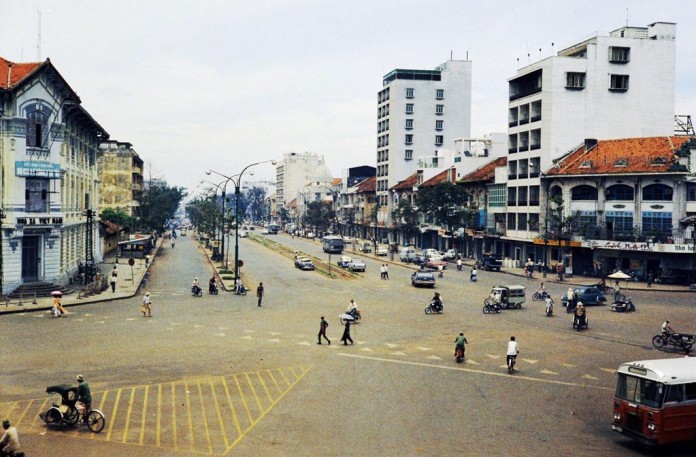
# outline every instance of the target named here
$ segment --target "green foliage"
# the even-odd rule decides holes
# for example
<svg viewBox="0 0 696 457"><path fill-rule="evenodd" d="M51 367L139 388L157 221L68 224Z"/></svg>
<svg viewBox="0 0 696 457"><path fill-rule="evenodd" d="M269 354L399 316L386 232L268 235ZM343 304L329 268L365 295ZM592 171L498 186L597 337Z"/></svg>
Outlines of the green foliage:
<svg viewBox="0 0 696 457"><path fill-rule="evenodd" d="M419 212L405 199L401 199L396 209L395 219L397 227L402 233L403 244L405 245L409 244L416 235L420 233L419 224Z"/></svg>
<svg viewBox="0 0 696 457"><path fill-rule="evenodd" d="M147 230L158 230L164 227L168 220L173 219L176 211L182 200L186 195L185 189L181 187L170 187L163 183L150 184L147 190L143 192L140 204L141 208L141 213L140 224L142 229Z"/></svg>
<svg viewBox="0 0 696 457"><path fill-rule="evenodd" d="M99 215L102 220L111 222L121 226L129 230L132 229L135 222L135 218L131 217L123 210L111 208L107 208Z"/></svg>
<svg viewBox="0 0 696 457"><path fill-rule="evenodd" d="M549 240L569 241L572 239L574 229L578 227L580 216L579 211L567 217L565 214L565 207L563 199L561 195L550 196L548 202L549 208L547 214L548 218L546 232L543 236Z"/></svg>
<svg viewBox="0 0 696 457"><path fill-rule="evenodd" d="M186 205L186 212L193 225L197 226L201 232L213 233L218 225L221 212L221 206L213 196L207 197L197 198Z"/></svg>
<svg viewBox="0 0 696 457"><path fill-rule="evenodd" d="M470 212L465 206L468 199L468 194L462 187L448 182L444 182L431 187L419 188L416 198L416 205L420 213L431 217L434 223L443 226L451 227L460 226L464 226L471 217Z"/></svg>
<svg viewBox="0 0 696 457"><path fill-rule="evenodd" d="M330 202L323 202L316 201L308 203L307 210L303 218L303 223L308 226L314 227L318 230L324 231L329 227L335 218L335 213Z"/></svg>

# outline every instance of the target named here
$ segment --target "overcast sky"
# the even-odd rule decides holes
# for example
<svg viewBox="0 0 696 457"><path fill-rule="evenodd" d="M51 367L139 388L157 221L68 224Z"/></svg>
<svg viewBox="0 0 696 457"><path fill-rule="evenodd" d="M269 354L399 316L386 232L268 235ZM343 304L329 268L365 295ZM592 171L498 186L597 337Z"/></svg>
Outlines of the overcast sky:
<svg viewBox="0 0 696 457"><path fill-rule="evenodd" d="M431 69L452 57L473 61L472 135L507 131L507 80L518 68L547 56L569 44L624 26L645 26L655 21L677 22L677 75L676 114L695 114L696 14L690 3L682 1L585 1L447 1L358 1L262 0L245 1L175 0L0 0L0 56L15 62L38 61L39 11L41 18L40 61L48 57L81 98L84 106L115 140L131 142L154 176L192 190L210 167L230 176L257 160L280 159L285 152L310 152L324 155L329 168L337 178L345 167L376 163L376 97L384 74L395 68ZM275 178L270 164L257 167L254 178Z"/></svg>

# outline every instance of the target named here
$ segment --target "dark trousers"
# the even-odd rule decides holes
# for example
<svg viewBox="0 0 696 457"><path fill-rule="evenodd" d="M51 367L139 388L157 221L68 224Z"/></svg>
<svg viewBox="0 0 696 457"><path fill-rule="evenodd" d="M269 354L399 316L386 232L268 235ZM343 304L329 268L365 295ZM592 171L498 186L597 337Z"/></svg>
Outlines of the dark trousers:
<svg viewBox="0 0 696 457"><path fill-rule="evenodd" d="M326 329L323 328L319 330L318 339L319 344L321 344L321 337L323 336L326 341L330 344L331 341L330 341L326 335Z"/></svg>
<svg viewBox="0 0 696 457"><path fill-rule="evenodd" d="M263 296L262 295L258 295L258 306L260 307L262 303L262 300Z"/></svg>
<svg viewBox="0 0 696 457"><path fill-rule="evenodd" d="M111 282L112 293L115 292L116 284L115 282Z"/></svg>
<svg viewBox="0 0 696 457"><path fill-rule="evenodd" d="M348 341L350 341L350 344L353 345L353 341L350 336L349 330L347 328L344 332L342 337L340 341L344 342L344 344L347 344Z"/></svg>

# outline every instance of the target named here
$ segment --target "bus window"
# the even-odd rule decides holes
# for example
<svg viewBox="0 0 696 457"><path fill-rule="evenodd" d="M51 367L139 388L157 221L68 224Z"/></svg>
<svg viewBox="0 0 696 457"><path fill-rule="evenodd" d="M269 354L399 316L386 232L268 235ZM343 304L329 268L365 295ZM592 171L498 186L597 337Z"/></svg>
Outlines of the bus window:
<svg viewBox="0 0 696 457"><path fill-rule="evenodd" d="M623 374L620 374L617 386L616 397L620 399L625 400L652 407L659 408L662 403L662 399L664 392L664 385L651 380L643 379Z"/></svg>
<svg viewBox="0 0 696 457"><path fill-rule="evenodd" d="M683 401L684 397L684 392L683 385L672 385L668 387L667 392L665 399L665 403L674 402L679 402Z"/></svg>
<svg viewBox="0 0 696 457"><path fill-rule="evenodd" d="M686 400L696 400L696 383L687 383L689 384L685 384L685 388Z"/></svg>

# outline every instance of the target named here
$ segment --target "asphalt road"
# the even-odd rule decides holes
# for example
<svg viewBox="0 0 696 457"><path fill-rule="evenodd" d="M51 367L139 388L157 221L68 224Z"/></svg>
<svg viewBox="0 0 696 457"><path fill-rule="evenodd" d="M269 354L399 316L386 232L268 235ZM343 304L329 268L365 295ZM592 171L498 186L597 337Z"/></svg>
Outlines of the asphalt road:
<svg viewBox="0 0 696 457"><path fill-rule="evenodd" d="M434 291L410 287L411 268L390 264L390 281L379 280L379 265L384 260L370 255L355 255L367 261L367 271L356 279L330 279L316 272L296 271L291 261L248 239L240 239L240 253L251 290L262 280L267 293L260 308L253 294L191 297L188 289L194 275L205 285L213 270L193 239L180 237L174 249L164 247L155 261L148 286L153 298L153 318L144 318L139 312L139 298L75 307L70 318L54 319L44 312L2 316L3 354L0 378L0 415L16 422L27 455L145 456L228 455L308 456L433 455L646 455L644 450L609 429L616 368L624 361L680 355L656 351L648 345L665 317L680 331L696 320L691 295L630 291L639 310L629 314L612 313L606 306L588 308L589 330L576 333L564 308L557 307L555 317L545 318L542 303L529 300L525 309L483 316L481 307L492 285L520 283L528 287L528 298L540 281L480 271L478 283L468 282L468 271L447 270L435 289L444 296L445 314L426 316L423 311ZM73 381L77 372L85 375L94 395L93 404L107 415L106 428L99 434L69 427L47 429L36 416L51 405L44 388L49 385ZM352 297L357 301L365 319L352 327L353 347L338 344L343 329L337 320ZM279 235L272 238L305 253L328 259L318 243ZM515 334L521 349L517 372L510 376L504 368L506 343ZM453 340L461 330L468 337L467 361L459 366L452 358ZM316 345L320 315L327 317L332 345ZM657 451L657 455L692 455L688 447L671 447ZM566 286L546 283L558 304Z"/></svg>

